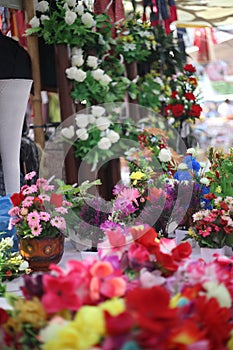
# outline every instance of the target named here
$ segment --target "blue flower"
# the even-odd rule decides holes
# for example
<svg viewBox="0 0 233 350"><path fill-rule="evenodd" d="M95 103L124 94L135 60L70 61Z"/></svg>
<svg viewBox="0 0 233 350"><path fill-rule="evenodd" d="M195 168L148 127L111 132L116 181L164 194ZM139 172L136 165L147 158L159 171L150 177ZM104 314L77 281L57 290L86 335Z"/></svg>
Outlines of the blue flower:
<svg viewBox="0 0 233 350"><path fill-rule="evenodd" d="M174 175L174 178L179 181L190 181L192 178L190 173L189 172L189 171L178 170Z"/></svg>

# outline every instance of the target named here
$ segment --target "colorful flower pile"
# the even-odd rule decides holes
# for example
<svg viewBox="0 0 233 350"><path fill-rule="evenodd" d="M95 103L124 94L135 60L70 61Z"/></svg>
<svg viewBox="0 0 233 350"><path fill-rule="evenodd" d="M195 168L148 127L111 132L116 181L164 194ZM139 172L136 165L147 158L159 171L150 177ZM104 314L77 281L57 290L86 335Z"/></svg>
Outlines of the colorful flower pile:
<svg viewBox="0 0 233 350"><path fill-rule="evenodd" d="M167 118L172 119L174 127L181 127L184 122L194 122L198 117L199 119L202 109L202 108L198 102L198 98L197 89L198 81L196 75L196 68L190 64L186 64L183 68L183 72L176 76L176 78L172 80L172 92L170 97L167 101L165 110L165 114Z"/></svg>
<svg viewBox="0 0 233 350"><path fill-rule="evenodd" d="M66 234L66 220L65 218L68 213L68 210L71 205L68 201L63 200L62 195L55 192L55 186L48 183L47 179L39 178L37 179L36 184L29 185L30 181L36 174L33 170L30 174L26 174L25 179L26 184L22 186L20 192L12 194L11 199L13 206L9 212L10 217L9 227L15 226L17 233L20 237L28 237L35 238L33 237L56 236L61 233Z"/></svg>
<svg viewBox="0 0 233 350"><path fill-rule="evenodd" d="M133 349L137 350L172 349L185 349L232 350L233 346L232 302L233 298L233 259L218 256L212 262L206 263L202 259L194 260L190 259L191 247L188 242L176 245L174 240L164 238L160 239L152 228L145 225L131 227L124 233L117 229L106 229L107 241L100 247L98 259L89 259L81 261L68 261L64 270L55 265L50 266L51 272L24 277L23 296L9 296L8 301L12 307L11 311L0 309L0 343L2 349L39 349L44 350L55 349L88 350L92 349L113 350Z"/></svg>

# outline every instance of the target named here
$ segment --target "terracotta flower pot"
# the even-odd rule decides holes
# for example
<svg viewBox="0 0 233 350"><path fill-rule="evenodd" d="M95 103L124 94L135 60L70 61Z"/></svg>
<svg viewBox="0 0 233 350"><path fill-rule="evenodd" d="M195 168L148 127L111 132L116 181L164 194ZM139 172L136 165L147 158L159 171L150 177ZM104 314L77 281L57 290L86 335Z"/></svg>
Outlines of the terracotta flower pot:
<svg viewBox="0 0 233 350"><path fill-rule="evenodd" d="M32 271L48 271L50 264L57 264L61 259L63 255L64 251L64 236L61 232L58 236L54 237L50 237L22 238L18 236L18 245L19 251L22 257L28 262L30 267Z"/></svg>

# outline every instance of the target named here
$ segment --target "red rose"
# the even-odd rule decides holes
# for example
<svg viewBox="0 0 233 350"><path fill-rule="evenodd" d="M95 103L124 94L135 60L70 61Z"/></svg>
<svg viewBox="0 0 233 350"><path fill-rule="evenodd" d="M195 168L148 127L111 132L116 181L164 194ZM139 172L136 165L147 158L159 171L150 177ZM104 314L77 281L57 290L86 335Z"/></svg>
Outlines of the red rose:
<svg viewBox="0 0 233 350"><path fill-rule="evenodd" d="M183 68L183 70L187 72L194 73L196 72L196 68L191 64L186 64Z"/></svg>
<svg viewBox="0 0 233 350"><path fill-rule="evenodd" d="M187 93L184 94L185 98L190 101L195 101L196 99L195 95L192 93L187 92Z"/></svg>
<svg viewBox="0 0 233 350"><path fill-rule="evenodd" d="M24 198L25 198L23 194L20 192L18 193L13 193L10 197L11 203L12 201L13 206L19 206Z"/></svg>
<svg viewBox="0 0 233 350"><path fill-rule="evenodd" d="M181 104L174 104L176 105L172 105L171 108L172 115L175 117L181 117L183 115L184 111L184 106Z"/></svg>
<svg viewBox="0 0 233 350"><path fill-rule="evenodd" d="M177 94L178 96L178 91L174 90L176 91L172 91L171 96L171 98L176 98Z"/></svg>
<svg viewBox="0 0 233 350"><path fill-rule="evenodd" d="M200 105L193 104L190 111L188 112L188 116L199 117L201 113L202 109L200 106Z"/></svg>
<svg viewBox="0 0 233 350"><path fill-rule="evenodd" d="M197 79L193 77L190 77L188 80L188 82L192 85L197 86L198 82L197 84Z"/></svg>

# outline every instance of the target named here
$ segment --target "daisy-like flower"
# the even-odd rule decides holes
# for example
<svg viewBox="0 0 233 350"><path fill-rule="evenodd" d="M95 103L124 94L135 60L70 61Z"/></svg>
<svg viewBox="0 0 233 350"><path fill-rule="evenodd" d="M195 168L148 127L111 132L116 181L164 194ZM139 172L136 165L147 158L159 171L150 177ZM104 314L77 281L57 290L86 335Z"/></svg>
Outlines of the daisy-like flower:
<svg viewBox="0 0 233 350"><path fill-rule="evenodd" d="M34 171L31 172L25 175L25 180L27 180L25 181L30 180L36 176L36 172Z"/></svg>
<svg viewBox="0 0 233 350"><path fill-rule="evenodd" d="M28 208L29 207L33 204L34 198L33 196L28 196L23 200L22 204L24 208L25 207Z"/></svg>
<svg viewBox="0 0 233 350"><path fill-rule="evenodd" d="M39 224L40 222L40 214L38 212L34 211L30 213L29 213L27 217L27 219L29 226L33 226Z"/></svg>
<svg viewBox="0 0 233 350"><path fill-rule="evenodd" d="M30 225L29 223L29 225L31 229L31 231L32 235L37 236L39 236L40 235L42 231L42 227L38 224L31 226Z"/></svg>
<svg viewBox="0 0 233 350"><path fill-rule="evenodd" d="M64 218L59 216L55 216L50 222L52 226L56 227L60 230L65 230L66 228L66 223Z"/></svg>
<svg viewBox="0 0 233 350"><path fill-rule="evenodd" d="M62 214L67 214L68 212L68 210L66 208L62 207L58 207L54 209L56 210L55 211Z"/></svg>
<svg viewBox="0 0 233 350"><path fill-rule="evenodd" d="M48 222L50 218L50 214L49 214L46 212L40 212L40 219L43 221Z"/></svg>
<svg viewBox="0 0 233 350"><path fill-rule="evenodd" d="M50 197L49 196L45 194L42 194L37 197L39 198L43 201L48 201L49 202L50 201Z"/></svg>
<svg viewBox="0 0 233 350"><path fill-rule="evenodd" d="M39 190L38 189L36 185L32 185L24 189L22 193L24 194L22 195L26 195L30 194L35 193Z"/></svg>

